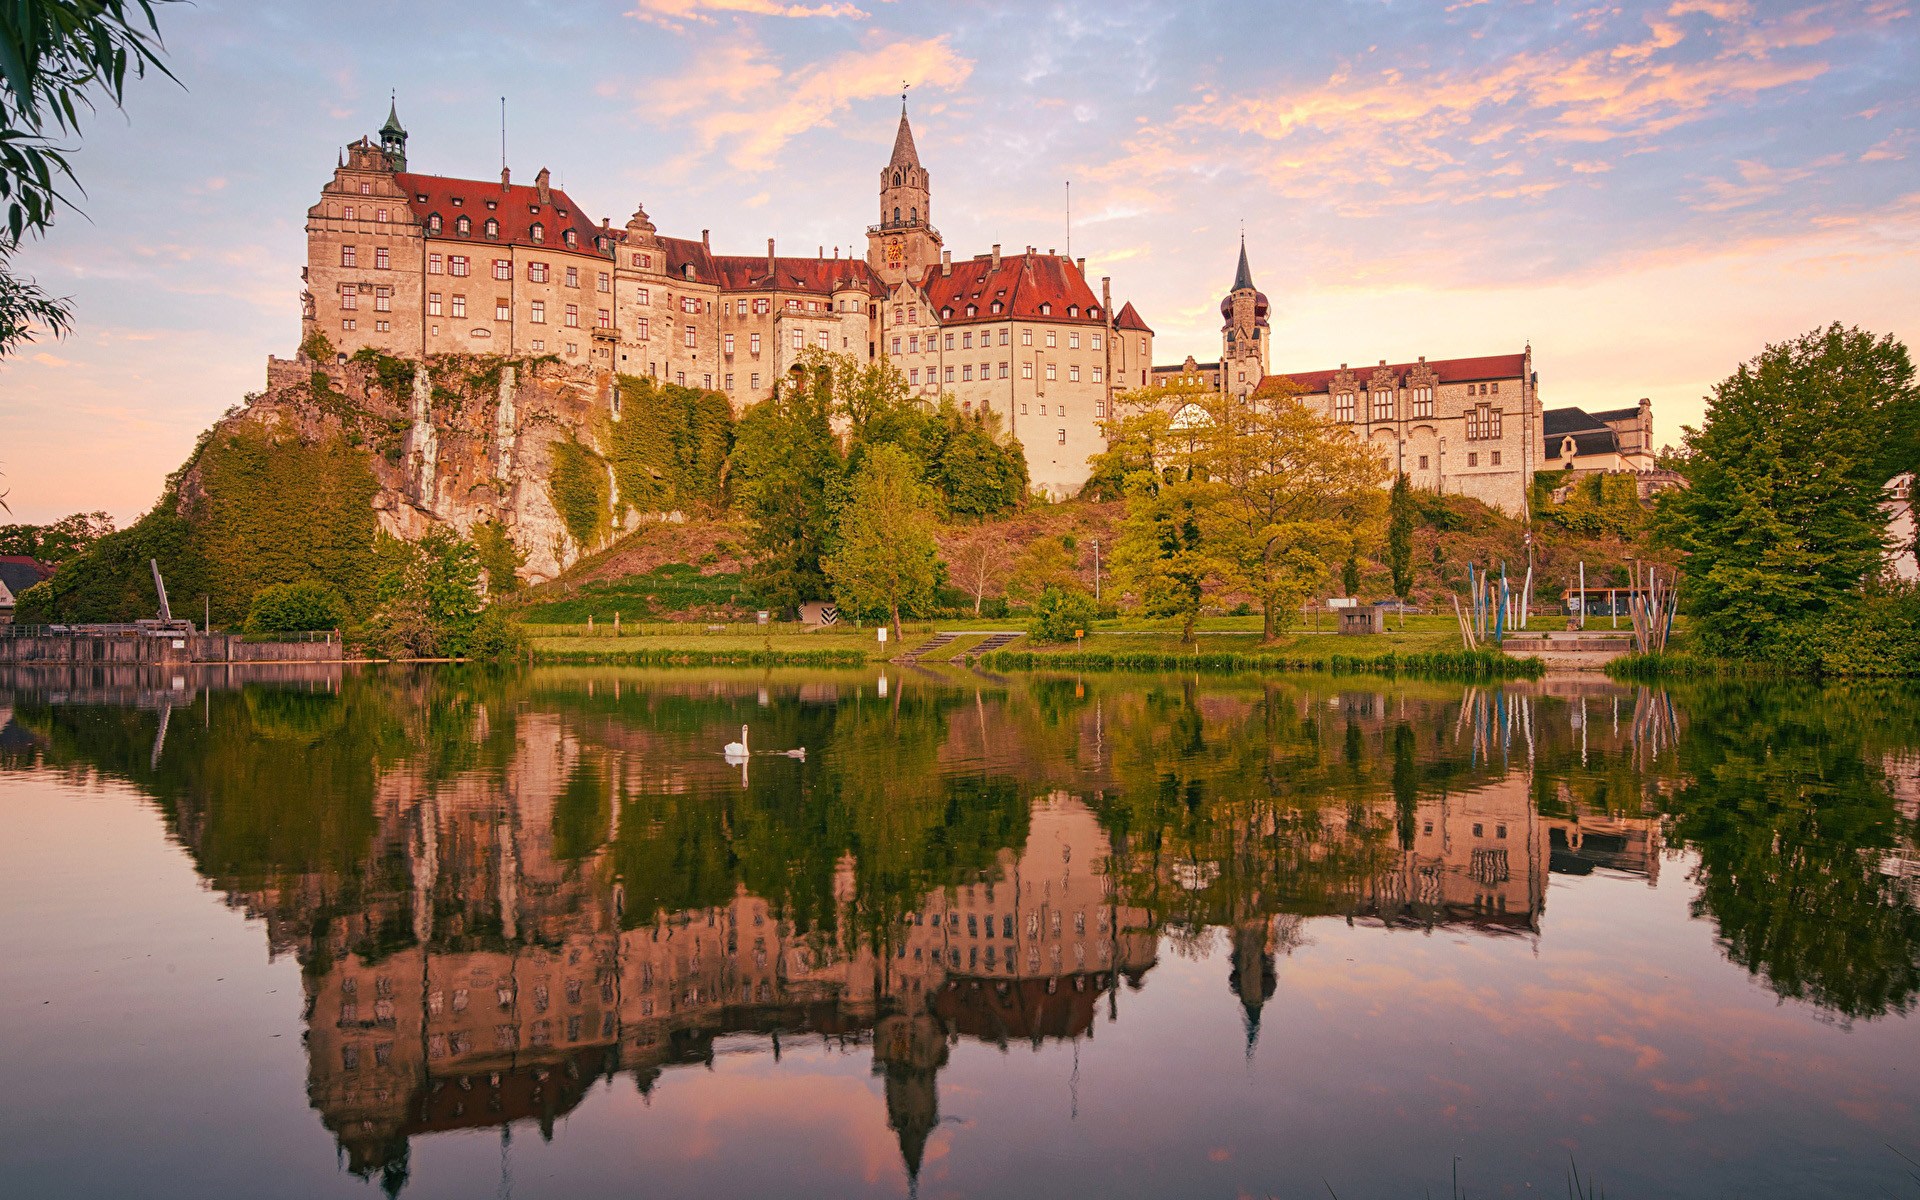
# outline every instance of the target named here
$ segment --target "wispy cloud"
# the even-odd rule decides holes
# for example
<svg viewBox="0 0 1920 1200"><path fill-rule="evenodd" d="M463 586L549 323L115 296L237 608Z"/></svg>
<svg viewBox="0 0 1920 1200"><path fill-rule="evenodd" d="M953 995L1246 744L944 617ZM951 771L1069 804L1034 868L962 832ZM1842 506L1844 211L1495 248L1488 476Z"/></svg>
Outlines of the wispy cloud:
<svg viewBox="0 0 1920 1200"><path fill-rule="evenodd" d="M761 16L791 18L823 18L866 19L869 14L852 3L785 4L772 0L639 0L636 7L628 16L678 30L694 23L711 23L717 14L736 16Z"/></svg>

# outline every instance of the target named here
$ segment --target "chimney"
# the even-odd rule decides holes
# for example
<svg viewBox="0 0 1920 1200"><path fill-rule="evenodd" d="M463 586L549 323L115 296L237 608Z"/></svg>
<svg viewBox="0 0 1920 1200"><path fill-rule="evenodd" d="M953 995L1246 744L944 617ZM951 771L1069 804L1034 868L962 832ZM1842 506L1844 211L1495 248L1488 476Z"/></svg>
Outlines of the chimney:
<svg viewBox="0 0 1920 1200"><path fill-rule="evenodd" d="M840 248L836 244L835 250L834 259L838 260L840 256L839 253Z"/></svg>
<svg viewBox="0 0 1920 1200"><path fill-rule="evenodd" d="M769 278L773 276L775 269L775 243L774 239L770 237L767 241L767 270Z"/></svg>
<svg viewBox="0 0 1920 1200"><path fill-rule="evenodd" d="M1084 279L1084 271L1086 259L1083 256L1075 260L1076 264L1076 268Z"/></svg>
<svg viewBox="0 0 1920 1200"><path fill-rule="evenodd" d="M942 276L950 276L952 263L951 255L951 251L942 250Z"/></svg>
<svg viewBox="0 0 1920 1200"><path fill-rule="evenodd" d="M824 245L820 245L817 250L817 257L823 259L825 258L824 249Z"/></svg>
<svg viewBox="0 0 1920 1200"><path fill-rule="evenodd" d="M1049 248L1047 251L1047 255L1050 257L1056 256L1056 252L1054 248Z"/></svg>
<svg viewBox="0 0 1920 1200"><path fill-rule="evenodd" d="M536 182L537 200L540 205L547 205L551 203L551 194L549 186L550 174L548 168L542 167L536 175Z"/></svg>
<svg viewBox="0 0 1920 1200"><path fill-rule="evenodd" d="M1420 355L1418 361L1422 364L1424 364L1426 360L1424 355Z"/></svg>
<svg viewBox="0 0 1920 1200"><path fill-rule="evenodd" d="M997 243L992 245L991 259L993 269L997 270L1000 266L1001 258L1001 245Z"/></svg>
<svg viewBox="0 0 1920 1200"><path fill-rule="evenodd" d="M510 169L503 164L501 175L501 181L503 190L510 186Z"/></svg>
<svg viewBox="0 0 1920 1200"><path fill-rule="evenodd" d="M710 252L710 231L706 229L702 229L702 240L703 250Z"/></svg>

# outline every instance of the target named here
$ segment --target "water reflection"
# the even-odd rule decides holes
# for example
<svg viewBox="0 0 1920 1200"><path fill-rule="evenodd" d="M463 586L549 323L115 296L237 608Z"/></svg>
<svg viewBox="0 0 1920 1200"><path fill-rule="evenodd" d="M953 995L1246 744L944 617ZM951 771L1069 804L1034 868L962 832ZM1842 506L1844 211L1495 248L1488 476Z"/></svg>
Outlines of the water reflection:
<svg viewBox="0 0 1920 1200"><path fill-rule="evenodd" d="M131 667L0 677L12 710L0 746L7 765L123 777L154 798L201 873L303 969L310 1102L357 1174L404 1188L415 1138L530 1121L547 1137L600 1080L651 1091L665 1071L713 1061L722 1038L751 1034L776 1056L797 1038L867 1049L907 1178L921 1174L953 1046L1090 1039L1148 984L1162 952L1213 959L1241 1012L1249 1060L1287 963L1320 917L1422 935L1541 940L1551 875L1658 879L1676 847L1694 854L1695 915L1713 921L1724 954L1776 992L1841 1022L1908 1013L1920 988L1919 705L1901 691L1700 686L1671 693L1584 680L1473 688L1407 682L898 678L883 697L868 678L552 670L508 677L432 670L147 677ZM744 720L758 745L807 748L806 760L755 757L744 772L717 752Z"/></svg>

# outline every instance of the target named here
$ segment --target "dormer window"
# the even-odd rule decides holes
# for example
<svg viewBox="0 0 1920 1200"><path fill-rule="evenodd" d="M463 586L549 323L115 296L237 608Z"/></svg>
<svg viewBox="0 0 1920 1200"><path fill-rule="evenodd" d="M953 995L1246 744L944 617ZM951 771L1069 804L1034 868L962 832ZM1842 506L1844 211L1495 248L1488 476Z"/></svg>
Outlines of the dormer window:
<svg viewBox="0 0 1920 1200"><path fill-rule="evenodd" d="M1092 306L1087 311L1087 317L1094 319L1098 319L1101 315L1098 306Z"/></svg>
<svg viewBox="0 0 1920 1200"><path fill-rule="evenodd" d="M977 305L970 304L966 306L966 315L970 317L977 315Z"/></svg>
<svg viewBox="0 0 1920 1200"><path fill-rule="evenodd" d="M463 198L457 197L452 197L450 201L453 206L458 207L463 206Z"/></svg>
<svg viewBox="0 0 1920 1200"><path fill-rule="evenodd" d="M953 315L953 309L950 307L944 307L941 311L941 315L943 319L951 319Z"/></svg>
<svg viewBox="0 0 1920 1200"><path fill-rule="evenodd" d="M540 206L537 204L529 204L529 213L536 215L540 212Z"/></svg>
<svg viewBox="0 0 1920 1200"><path fill-rule="evenodd" d="M539 244L544 242L544 227L540 222L535 222L530 225L529 232L530 240L534 243Z"/></svg>
<svg viewBox="0 0 1920 1200"><path fill-rule="evenodd" d="M1078 315L1078 310L1077 305L1070 305L1067 311L1067 315L1070 317L1074 317Z"/></svg>
<svg viewBox="0 0 1920 1200"><path fill-rule="evenodd" d="M563 235L564 244L570 249L576 249L578 245L577 231L569 229Z"/></svg>
<svg viewBox="0 0 1920 1200"><path fill-rule="evenodd" d="M556 208L556 215L563 218L569 216L568 210L561 208Z"/></svg>
<svg viewBox="0 0 1920 1200"><path fill-rule="evenodd" d="M467 236L471 234L471 222L469 217L463 214L456 218L455 227L456 234L463 236Z"/></svg>
<svg viewBox="0 0 1920 1200"><path fill-rule="evenodd" d="M1039 307L1039 311L1041 315L1050 315L1050 303L1043 302Z"/></svg>
<svg viewBox="0 0 1920 1200"><path fill-rule="evenodd" d="M499 235L500 226L496 218L488 218L483 227L483 234L489 240L497 240Z"/></svg>
<svg viewBox="0 0 1920 1200"><path fill-rule="evenodd" d="M439 235L442 231L442 218L440 214L434 213L429 216L427 224L429 233Z"/></svg>
<svg viewBox="0 0 1920 1200"><path fill-rule="evenodd" d="M496 210L498 207L498 202L495 200L486 200L486 207L490 210Z"/></svg>
<svg viewBox="0 0 1920 1200"><path fill-rule="evenodd" d="M683 267L683 273L685 278L691 280L695 278L695 270L693 264L689 263Z"/></svg>
<svg viewBox="0 0 1920 1200"><path fill-rule="evenodd" d="M991 312L994 314L998 314L1002 312L1004 306L1000 301L996 300L991 304Z"/></svg>
<svg viewBox="0 0 1920 1200"><path fill-rule="evenodd" d="M416 193L416 201L420 203L427 203L429 198L427 194L423 193Z"/></svg>

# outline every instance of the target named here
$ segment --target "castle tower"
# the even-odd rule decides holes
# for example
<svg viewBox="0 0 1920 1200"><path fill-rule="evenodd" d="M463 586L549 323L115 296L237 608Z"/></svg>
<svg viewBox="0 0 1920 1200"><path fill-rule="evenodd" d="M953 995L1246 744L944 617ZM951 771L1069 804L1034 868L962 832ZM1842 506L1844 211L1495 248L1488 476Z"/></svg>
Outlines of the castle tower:
<svg viewBox="0 0 1920 1200"><path fill-rule="evenodd" d="M1253 284L1243 234L1237 270L1231 291L1221 303L1223 320L1222 387L1229 395L1244 397L1259 387L1268 370L1268 299Z"/></svg>
<svg viewBox="0 0 1920 1200"><path fill-rule="evenodd" d="M390 110L388 118L379 131L380 145L394 171L403 172L407 170L405 148L408 135L397 119L397 101L390 100Z"/></svg>
<svg viewBox="0 0 1920 1200"><path fill-rule="evenodd" d="M903 106L892 154L881 174L880 199L880 223L868 229L869 265L890 288L904 279L919 282L927 268L940 261L942 238L930 223L930 177L920 163L903 99Z"/></svg>

